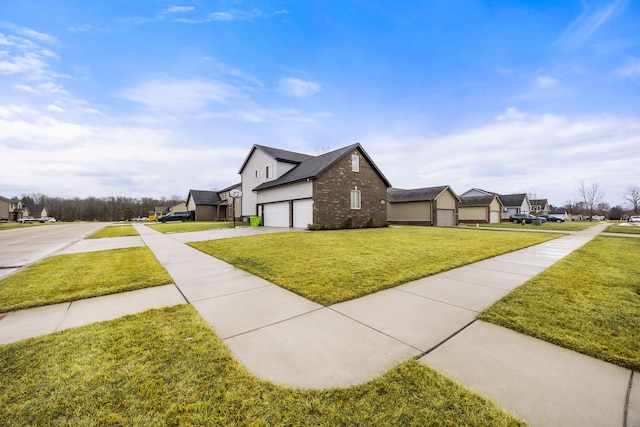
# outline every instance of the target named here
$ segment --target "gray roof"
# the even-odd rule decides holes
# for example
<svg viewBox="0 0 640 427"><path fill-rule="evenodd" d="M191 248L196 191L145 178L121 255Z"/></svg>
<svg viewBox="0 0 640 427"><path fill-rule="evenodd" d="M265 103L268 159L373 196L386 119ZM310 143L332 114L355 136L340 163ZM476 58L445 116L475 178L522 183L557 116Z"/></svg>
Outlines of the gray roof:
<svg viewBox="0 0 640 427"><path fill-rule="evenodd" d="M530 202L532 205L536 205L545 206L548 202L548 200L546 199L531 199Z"/></svg>
<svg viewBox="0 0 640 427"><path fill-rule="evenodd" d="M446 186L442 186L404 190L406 189L390 188L387 189L387 197L390 202L394 203L400 202L423 201L429 201L434 200L447 189L451 187L444 185ZM454 195L456 194L451 190Z"/></svg>
<svg viewBox="0 0 640 427"><path fill-rule="evenodd" d="M313 156L308 155L270 147L255 144L252 148L249 153L242 165L239 172L241 174L247 162L255 150L259 148L278 161L290 163L294 164L298 164L310 158L313 158Z"/></svg>
<svg viewBox="0 0 640 427"><path fill-rule="evenodd" d="M215 191L197 190L190 190L189 194L193 199L196 205L215 205L220 204L221 200L218 194L219 193Z"/></svg>
<svg viewBox="0 0 640 427"><path fill-rule="evenodd" d="M241 188L241 183L237 183L237 184L232 185L223 189L218 191L218 193L221 193L229 191L236 188Z"/></svg>
<svg viewBox="0 0 640 427"><path fill-rule="evenodd" d="M26 206L30 214L36 213L40 213L43 211L44 207L44 205L38 204L30 204Z"/></svg>
<svg viewBox="0 0 640 427"><path fill-rule="evenodd" d="M505 207L510 206L521 206L524 200L524 199L528 196L524 193L520 194L498 195Z"/></svg>
<svg viewBox="0 0 640 427"><path fill-rule="evenodd" d="M489 206L497 196L495 195L489 195L487 196L478 196L464 197L460 197L460 202L459 206L462 207L486 206Z"/></svg>
<svg viewBox="0 0 640 427"><path fill-rule="evenodd" d="M388 188L390 183L373 162L359 143L357 143L315 157L311 156L305 160L276 180L266 182L261 184L253 190L256 191L291 183L302 181L309 179L316 179L323 173L345 156L357 148L373 168Z"/></svg>

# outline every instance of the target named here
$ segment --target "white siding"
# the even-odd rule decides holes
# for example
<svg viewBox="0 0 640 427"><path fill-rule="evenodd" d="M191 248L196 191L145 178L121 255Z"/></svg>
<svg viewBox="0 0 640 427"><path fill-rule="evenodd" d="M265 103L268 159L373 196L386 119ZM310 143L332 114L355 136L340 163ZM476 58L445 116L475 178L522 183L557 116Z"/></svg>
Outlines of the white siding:
<svg viewBox="0 0 640 427"><path fill-rule="evenodd" d="M287 200L291 200L311 198L313 194L313 183L311 182L304 181L302 182L289 184L276 187L269 189L261 190L257 197L257 203L268 203Z"/></svg>
<svg viewBox="0 0 640 427"><path fill-rule="evenodd" d="M306 228L309 224L313 223L313 200L308 199L306 200L297 200L293 202L293 228Z"/></svg>

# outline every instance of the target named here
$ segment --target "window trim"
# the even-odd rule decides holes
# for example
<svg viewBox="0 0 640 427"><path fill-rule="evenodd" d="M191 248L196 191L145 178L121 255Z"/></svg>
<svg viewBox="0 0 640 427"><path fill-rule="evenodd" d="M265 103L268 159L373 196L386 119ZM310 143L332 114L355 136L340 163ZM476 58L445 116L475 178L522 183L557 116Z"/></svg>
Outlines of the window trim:
<svg viewBox="0 0 640 427"><path fill-rule="evenodd" d="M353 190L351 190L350 204L350 208L353 210L360 210L362 205L361 200L361 191L357 189L357 187Z"/></svg>
<svg viewBox="0 0 640 427"><path fill-rule="evenodd" d="M351 164L352 172L359 172L359 163L360 157L356 154L352 154L351 159Z"/></svg>

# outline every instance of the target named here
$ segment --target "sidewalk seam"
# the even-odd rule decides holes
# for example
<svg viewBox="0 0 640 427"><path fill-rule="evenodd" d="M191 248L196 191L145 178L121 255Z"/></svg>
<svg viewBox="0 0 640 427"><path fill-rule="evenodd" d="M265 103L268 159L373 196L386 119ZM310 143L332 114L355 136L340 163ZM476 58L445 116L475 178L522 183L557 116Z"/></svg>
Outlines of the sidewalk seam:
<svg viewBox="0 0 640 427"><path fill-rule="evenodd" d="M628 418L630 401L633 382L634 372L635 371L631 370L625 401L623 417L623 427L627 427L628 425Z"/></svg>
<svg viewBox="0 0 640 427"><path fill-rule="evenodd" d="M456 331L448 337L443 340L420 355L415 357L415 360L419 360L421 358L434 351L441 346L456 336L464 330L473 324L479 319L475 319L463 326L463 327Z"/></svg>

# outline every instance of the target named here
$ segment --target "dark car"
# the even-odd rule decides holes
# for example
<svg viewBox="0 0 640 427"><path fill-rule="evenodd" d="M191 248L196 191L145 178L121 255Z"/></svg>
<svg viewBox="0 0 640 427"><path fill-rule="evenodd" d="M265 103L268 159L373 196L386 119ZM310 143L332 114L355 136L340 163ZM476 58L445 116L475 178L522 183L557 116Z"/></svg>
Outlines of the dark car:
<svg viewBox="0 0 640 427"><path fill-rule="evenodd" d="M165 223L171 221L190 221L191 219L189 212L170 212L170 213L166 215L159 218L158 219L159 222Z"/></svg>
<svg viewBox="0 0 640 427"><path fill-rule="evenodd" d="M546 222L546 219L542 217L537 217L533 215L527 214L514 214L509 217L509 221L515 223L520 223L524 222L529 224L533 223L534 220L539 220L543 223Z"/></svg>
<svg viewBox="0 0 640 427"><path fill-rule="evenodd" d="M547 215L541 215L540 218L543 218L547 220L545 221L552 222L564 222L564 220L563 219Z"/></svg>

